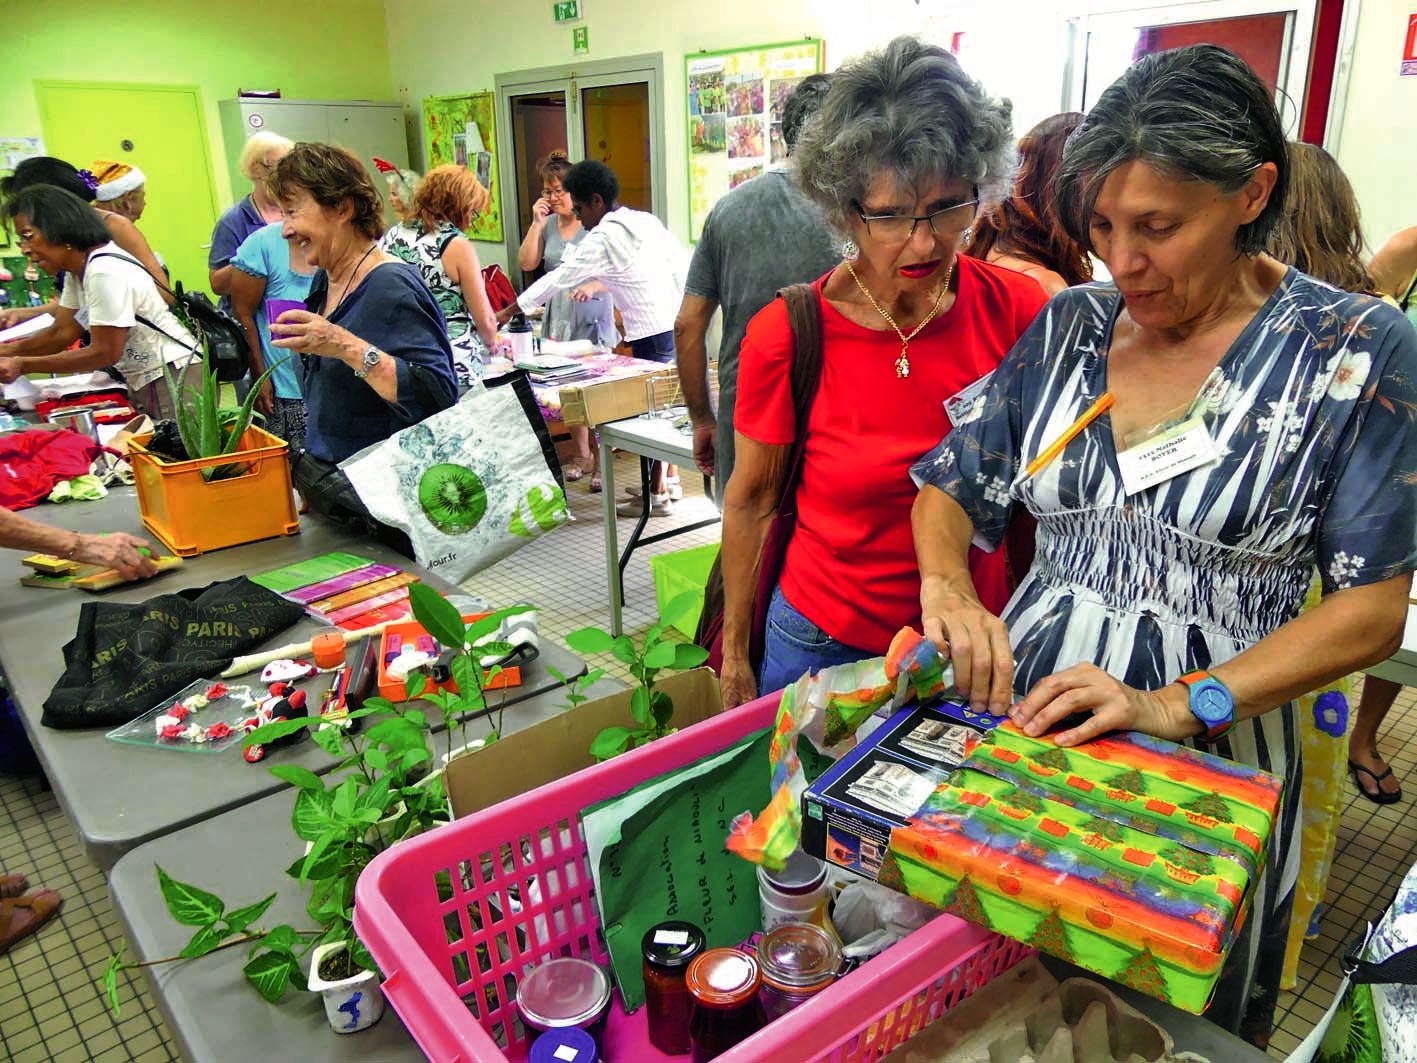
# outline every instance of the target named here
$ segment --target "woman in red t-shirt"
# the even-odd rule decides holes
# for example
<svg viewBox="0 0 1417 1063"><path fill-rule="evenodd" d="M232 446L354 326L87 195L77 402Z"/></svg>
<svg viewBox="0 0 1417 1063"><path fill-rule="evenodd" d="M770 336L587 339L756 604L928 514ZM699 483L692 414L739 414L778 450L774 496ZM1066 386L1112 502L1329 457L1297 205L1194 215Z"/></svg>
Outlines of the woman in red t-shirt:
<svg viewBox="0 0 1417 1063"><path fill-rule="evenodd" d="M791 376L794 346L784 302L774 301L752 320L740 351L736 422L738 459L725 493L722 547L725 597L722 691L726 708L781 687L808 671L884 653L898 628L920 622L920 585L909 520L916 489L908 468L960 419L967 419L985 381L1046 301L1037 283L1021 274L956 254L984 190L993 191L1007 179L1011 140L1008 108L988 97L947 52L907 36L838 70L816 119L801 134L793 158L799 183L849 239L844 262L817 282L822 318L822 372L807 428L801 477L796 492L798 520L768 612L761 667L756 670L749 651L757 572L767 531L779 500L796 432ZM971 567L984 605L997 612L1008 599L1003 556L979 553Z"/></svg>

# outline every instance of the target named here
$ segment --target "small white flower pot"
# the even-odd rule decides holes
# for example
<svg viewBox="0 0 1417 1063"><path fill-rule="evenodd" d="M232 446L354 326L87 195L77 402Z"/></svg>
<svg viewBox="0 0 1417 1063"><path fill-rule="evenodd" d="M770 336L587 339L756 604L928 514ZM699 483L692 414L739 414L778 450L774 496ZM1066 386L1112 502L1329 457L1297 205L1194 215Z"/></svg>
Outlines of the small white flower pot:
<svg viewBox="0 0 1417 1063"><path fill-rule="evenodd" d="M325 981L319 974L319 967L323 957L346 947L341 943L330 943L318 947L314 950L308 981L309 991L321 993L328 1022L335 1033L344 1034L358 1032L375 1024L384 1013L384 1001L380 978L377 972L363 971L349 978L334 982Z"/></svg>

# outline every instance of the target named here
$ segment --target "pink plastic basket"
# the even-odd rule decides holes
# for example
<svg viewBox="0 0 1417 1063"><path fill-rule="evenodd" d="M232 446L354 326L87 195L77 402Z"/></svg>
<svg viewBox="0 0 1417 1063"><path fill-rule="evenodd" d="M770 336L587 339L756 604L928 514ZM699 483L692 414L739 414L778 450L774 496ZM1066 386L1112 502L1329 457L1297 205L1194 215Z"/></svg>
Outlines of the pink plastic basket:
<svg viewBox="0 0 1417 1063"><path fill-rule="evenodd" d="M515 981L526 968L554 955L581 955L609 968L578 821L580 810L672 769L691 763L773 723L779 694L773 694L644 747L402 843L375 858L356 885L355 928L385 975L384 992L425 1054L438 1063L489 1063L526 1059L527 1034L515 1013ZM719 1058L728 1063L795 1060L843 1063L878 1059L1034 950L943 914L875 959ZM616 999L606 1036L606 1058L615 1063L669 1060L648 1044L641 1015L625 1016Z"/></svg>

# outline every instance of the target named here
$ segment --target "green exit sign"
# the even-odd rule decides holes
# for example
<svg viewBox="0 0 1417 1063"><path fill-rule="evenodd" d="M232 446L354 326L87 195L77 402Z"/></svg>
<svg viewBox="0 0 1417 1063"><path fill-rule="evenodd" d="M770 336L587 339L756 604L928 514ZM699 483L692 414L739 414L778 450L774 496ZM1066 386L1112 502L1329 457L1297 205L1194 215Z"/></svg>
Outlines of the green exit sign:
<svg viewBox="0 0 1417 1063"><path fill-rule="evenodd" d="M577 21L582 17L583 12L579 0L559 0L553 4L554 20L559 23Z"/></svg>

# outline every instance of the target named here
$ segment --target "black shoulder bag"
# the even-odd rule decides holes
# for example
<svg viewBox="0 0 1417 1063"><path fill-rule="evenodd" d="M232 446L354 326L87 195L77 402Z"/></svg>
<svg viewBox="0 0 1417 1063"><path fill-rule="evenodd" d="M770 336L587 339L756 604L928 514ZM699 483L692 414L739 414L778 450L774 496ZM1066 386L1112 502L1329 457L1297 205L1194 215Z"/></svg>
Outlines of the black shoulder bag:
<svg viewBox="0 0 1417 1063"><path fill-rule="evenodd" d="M174 297L177 306L209 350L210 365L220 383L231 383L243 378L250 369L250 350L245 331L239 322L216 306L203 291L185 292L180 281L175 283L175 290L157 279L137 260L126 255L103 252L91 258L113 257L137 266L161 289ZM140 315L135 315L138 322L200 356L201 350L172 335Z"/></svg>

